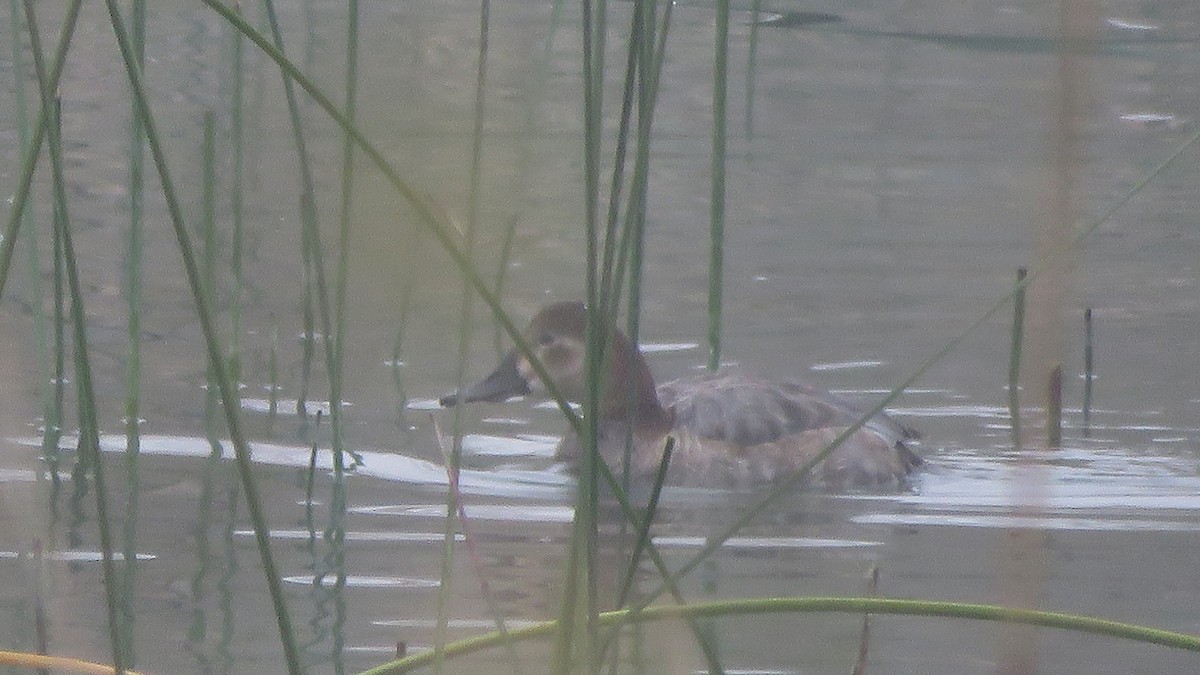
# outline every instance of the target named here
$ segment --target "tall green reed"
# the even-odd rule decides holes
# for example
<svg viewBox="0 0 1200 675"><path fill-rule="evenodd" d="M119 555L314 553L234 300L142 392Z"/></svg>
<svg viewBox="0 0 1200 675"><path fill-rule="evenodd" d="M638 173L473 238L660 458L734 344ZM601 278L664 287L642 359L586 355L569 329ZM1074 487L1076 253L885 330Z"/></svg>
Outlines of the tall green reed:
<svg viewBox="0 0 1200 675"><path fill-rule="evenodd" d="M135 615L132 603L135 588L137 527L140 486L139 470L141 409L140 401L141 383L141 348L142 286L144 242L143 214L145 197L143 132L139 119L131 105L128 190L129 198L129 227L126 252L124 289L127 308L127 346L125 392L125 478L128 492L123 529L124 571L122 582L121 607L124 621L130 628L126 633L125 649L132 665L135 660L132 628ZM136 0L131 4L129 20L131 45L139 68L144 68L146 11L145 0Z"/></svg>
<svg viewBox="0 0 1200 675"><path fill-rule="evenodd" d="M1091 428L1091 418L1093 394L1093 386L1095 377L1094 358L1093 307L1087 307L1084 312L1084 385L1082 411L1083 431L1085 438L1090 436Z"/></svg>
<svg viewBox="0 0 1200 675"><path fill-rule="evenodd" d="M717 0L715 57L713 81L713 123L711 159L710 234L708 313L708 331L707 335L709 348L708 369L714 371L720 366L722 305L724 273L724 235L726 211L726 189L725 182L728 86L727 82L729 39L729 19L730 9L728 0Z"/></svg>
<svg viewBox="0 0 1200 675"><path fill-rule="evenodd" d="M230 292L230 342L229 347L230 373L235 381L240 381L242 369L241 346L243 293L245 288L243 253L245 246L245 197L244 182L245 170L244 143L245 136L244 123L244 38L235 30L230 30L230 62L228 70L230 79L229 115L230 125L229 136L231 179L229 184L231 237L230 246L230 269L232 281ZM274 387L270 395L273 406L275 399Z"/></svg>
<svg viewBox="0 0 1200 675"><path fill-rule="evenodd" d="M331 447L334 472L330 508L330 523L325 535L331 546L329 558L335 574L334 588L336 625L345 625L344 591L346 584L345 545L345 525L346 507L344 418L342 412L349 279L352 211L354 183L354 146L349 137L344 134L342 148L338 249L336 270L333 326L328 364L332 436ZM359 57L359 0L350 0L347 5L346 32L345 109L351 122L356 118ZM337 672L342 672L340 634L333 639L332 656ZM352 454L357 464L360 458Z"/></svg>
<svg viewBox="0 0 1200 675"><path fill-rule="evenodd" d="M189 579L188 590L192 599L199 599L205 596L205 586L211 567L209 534L212 517L213 499L218 478L218 469L224 454L220 439L221 429L217 374L210 363L206 371L206 384L204 418L205 437L209 445L209 453L204 463L200 492L194 522L196 567ZM201 193L200 235L204 244L202 252L204 291L211 305L218 305L217 269L218 257L216 210L217 177L216 172L216 125L213 110L205 110L202 114L203 137L201 153ZM212 663L204 644L206 622L203 603L194 602L186 647L201 669L212 669ZM126 586L125 591L127 603L133 594L132 586ZM135 483L130 489L137 490Z"/></svg>
<svg viewBox="0 0 1200 675"><path fill-rule="evenodd" d="M1025 308L1025 292L1024 281L1028 271L1024 266L1017 270L1013 301L1013 320L1010 344L1010 356L1007 385L1008 405L1011 433L1011 441L1014 449L1020 451L1022 446L1020 388L1021 357L1024 334Z"/></svg>

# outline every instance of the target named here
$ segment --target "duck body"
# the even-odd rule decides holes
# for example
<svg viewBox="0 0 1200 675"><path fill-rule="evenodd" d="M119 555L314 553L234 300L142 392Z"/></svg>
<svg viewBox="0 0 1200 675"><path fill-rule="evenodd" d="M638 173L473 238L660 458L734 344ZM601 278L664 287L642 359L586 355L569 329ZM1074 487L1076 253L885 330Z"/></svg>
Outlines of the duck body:
<svg viewBox="0 0 1200 675"><path fill-rule="evenodd" d="M598 445L601 455L619 476L624 469L624 457L629 456L629 473L634 480L650 479L658 472L667 438L675 440L667 475L667 483L692 486L737 487L776 482L799 470L866 413L851 400L799 382L758 379L731 368L674 381L655 388L653 377L637 347L615 329L599 408ZM918 433L881 412L870 419L809 472L810 483L829 489L903 487L910 472L923 462L907 445ZM541 309L524 333L558 390L571 401L583 400L586 314L582 302L559 302ZM531 391L541 383L529 364L515 349L483 380L441 400L443 406L481 400L499 400ZM583 455L583 440L572 430L561 442L556 453L561 460L576 464Z"/></svg>

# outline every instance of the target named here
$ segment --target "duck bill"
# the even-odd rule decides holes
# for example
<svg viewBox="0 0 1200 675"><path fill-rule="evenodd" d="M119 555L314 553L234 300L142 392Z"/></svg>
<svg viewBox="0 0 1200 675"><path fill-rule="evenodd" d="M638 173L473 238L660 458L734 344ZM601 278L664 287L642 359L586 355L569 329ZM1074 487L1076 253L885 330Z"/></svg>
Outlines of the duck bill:
<svg viewBox="0 0 1200 675"><path fill-rule="evenodd" d="M460 404L481 401L499 402L515 396L528 394L530 390L529 384L521 375L517 367L518 357L517 351L513 349L500 363L494 371L478 382L468 386L459 391L445 396L438 400L441 406L448 407Z"/></svg>

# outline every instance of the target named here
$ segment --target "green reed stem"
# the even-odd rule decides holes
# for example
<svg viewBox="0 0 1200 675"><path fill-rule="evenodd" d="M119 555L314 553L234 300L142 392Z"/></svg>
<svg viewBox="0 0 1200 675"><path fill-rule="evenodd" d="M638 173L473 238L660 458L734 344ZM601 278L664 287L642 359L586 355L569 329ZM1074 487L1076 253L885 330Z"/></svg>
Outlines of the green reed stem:
<svg viewBox="0 0 1200 675"><path fill-rule="evenodd" d="M598 417L602 359L595 357L603 353L604 334L600 290L597 277L598 269L597 232L600 139L603 77L600 23L604 5L594 6L592 0L582 0L584 166L584 220L586 243L586 292L588 320L585 335L587 353L592 355L585 367L585 388L581 440L586 451L580 466L576 506L571 533L560 607L558 611L559 627L552 650L550 667L553 672L569 673L571 663L583 655L584 663L594 664L595 633L592 618L596 613L595 573L598 497L597 465L602 463L598 456ZM581 614L585 625L581 634L576 624Z"/></svg>
<svg viewBox="0 0 1200 675"><path fill-rule="evenodd" d="M656 14L654 3L647 0L636 2L634 12L640 15L641 51L639 55L638 119L637 142L629 198L626 208L625 222L616 273L612 275L614 287L610 292L611 297L620 298L624 265L629 261L629 298L627 336L636 344L639 338L640 292L651 138L659 82L674 3L667 3L655 43L654 25ZM649 539L639 537L629 564L626 582L621 589L617 607L624 604L632 587L628 585L637 570L643 549L652 545ZM689 620L690 626L707 661L710 672L722 672L715 650L699 626ZM638 527L649 527L656 509L657 494L661 484L657 483L649 506ZM621 481L623 490L628 486L628 470L633 438L627 438ZM602 659L617 634L611 630L602 641L599 652ZM660 466L661 479L665 480L666 463L670 455L670 445ZM665 568L651 548L652 557L665 575ZM676 602L685 602L678 590L673 590Z"/></svg>
<svg viewBox="0 0 1200 675"><path fill-rule="evenodd" d="M300 212L303 231L302 237L306 271L311 272L315 285L315 301L330 388L330 416L332 452L339 462L344 451L340 366L336 357L328 288L325 274L317 210L315 184L309 160L301 116L292 81L285 72L281 71L291 124L301 172ZM283 38L273 0L265 0L264 5L275 47L284 55ZM306 284L306 369L313 349L314 334L311 317L312 296L308 295L312 287ZM297 402L298 413L304 415L307 378ZM352 105L346 112L348 120L353 123L354 109ZM361 456L350 450L354 464L361 463ZM343 227L343 236L348 240L348 230ZM354 95L348 87L347 97Z"/></svg>
<svg viewBox="0 0 1200 675"><path fill-rule="evenodd" d="M492 290L497 297L503 297L505 289L504 287L511 258L512 247L515 237L516 226L519 220L518 216L514 216L507 221L498 257L498 262ZM495 350L498 357L502 352L502 334L500 326L496 323L493 337Z"/></svg>
<svg viewBox="0 0 1200 675"><path fill-rule="evenodd" d="M646 214L651 136L659 82L674 3L668 2L663 15L656 48L652 57L639 56L640 61L650 65L639 69L640 79L638 95L639 111L637 139L638 143L630 191L616 272L613 276L614 286L610 293L614 297L619 297L627 263L631 266L629 274L630 285L629 330L628 336L636 343L638 339L637 318L640 313L640 289L642 270L643 233ZM651 40L654 7L650 6L644 18L645 26L642 30L647 51Z"/></svg>
<svg viewBox="0 0 1200 675"><path fill-rule="evenodd" d="M132 631L135 617L132 602L136 585L136 550L140 477L139 473L140 439L141 330L144 233L143 229L144 195L144 149L142 128L136 112L131 106L128 192L129 196L129 227L125 266L125 292L127 309L127 345L125 383L125 465L127 498L123 531L124 555L121 608L125 625L129 627L125 649L132 665L134 658ZM140 67L144 68L146 11L145 0L133 0L129 17L131 46Z"/></svg>
<svg viewBox="0 0 1200 675"><path fill-rule="evenodd" d="M637 318L640 313L640 290L642 274L642 258L647 200L650 153L654 115L671 16L674 3L667 3L657 38L657 47L653 46L654 35L655 9L653 0L641 0L634 8L642 14L640 28L642 48L638 56L639 67L637 147L634 158L634 166L630 181L630 193L624 218L625 223L622 235L621 254L617 261L617 272L613 275L614 285L610 292L613 297L620 297L622 280L627 261L629 265L630 299L628 329L630 339L637 343L639 334Z"/></svg>
<svg viewBox="0 0 1200 675"><path fill-rule="evenodd" d="M354 144L349 136L343 135L342 162L341 200L335 296L335 328L333 360L331 374L331 389L338 391L337 398L339 403L343 380L342 367L344 363L345 331L347 320L347 304L349 269L349 254L353 197L354 159ZM349 0L348 6L346 45L347 50L345 109L348 121L355 122L358 74L358 54L359 0ZM335 453L335 466L341 463L340 453ZM339 426L332 429L333 433L340 435L342 430ZM335 440L334 447L340 447L341 443Z"/></svg>
<svg viewBox="0 0 1200 675"><path fill-rule="evenodd" d="M280 578L271 552L268 527L253 472L251 453L240 423L236 389L223 366L223 353L215 326L211 302L203 291L203 285L189 235L185 226L174 183L171 178L157 128L143 84L141 70L137 64L115 0L105 0L111 22L146 135L147 143L160 179L163 194L175 233L204 339L209 362L214 365L221 400L243 487L260 557L272 600L288 671L296 675L302 671Z"/></svg>
<svg viewBox="0 0 1200 675"><path fill-rule="evenodd" d="M632 17L618 129L616 134L613 167L609 188L608 207L603 238L603 251L601 263L600 297L602 312L615 317L620 297L611 291L617 282L613 279L613 273L616 268L615 261L618 223L629 135L629 129L633 111L636 77L639 67L640 47L643 23L641 7L646 0L636 0Z"/></svg>
<svg viewBox="0 0 1200 675"><path fill-rule="evenodd" d="M623 607L628 595L632 591L637 571L640 565L641 556L646 546L651 540L650 530L666 478L670 460L673 453L676 440L673 436L668 435L658 469L655 476L644 516L636 534L635 543L625 577L620 587L616 607Z"/></svg>
<svg viewBox="0 0 1200 675"><path fill-rule="evenodd" d="M203 290L211 306L217 306L217 272L216 207L215 203L216 187L215 116L211 110L204 110L202 117L203 138L201 152L201 193L200 237L203 242L202 256ZM206 375L204 426L206 439L210 449L209 458L219 458L223 455L218 420L220 402L218 394L217 375L213 365L209 362Z"/></svg>
<svg viewBox="0 0 1200 675"><path fill-rule="evenodd" d="M1084 329L1085 333L1084 352L1084 386L1082 410L1083 422L1083 432L1085 437L1090 436L1090 423L1093 392L1094 370L1094 345L1093 322L1093 308L1087 307L1084 313Z"/></svg>
<svg viewBox="0 0 1200 675"><path fill-rule="evenodd" d="M709 280L708 313L709 370L715 371L720 365L721 343L724 227L725 223L725 181L727 114L727 79L730 7L729 0L717 0L715 61L714 68L712 158Z"/></svg>
<svg viewBox="0 0 1200 675"><path fill-rule="evenodd" d="M331 448L334 473L330 510L330 526L326 534L331 543L336 572L335 595L340 599L346 583L345 557L345 486L344 429L340 412L342 407L346 330L348 315L349 254L352 216L354 165L354 145L349 136L343 134L341 177L341 199L339 223L338 256L336 269L334 335L327 338L329 352L328 369L330 389L331 429ZM357 99L359 35L359 0L350 0L347 5L345 110L348 118L352 122L356 119ZM333 658L339 665L341 660L341 638L335 638ZM338 613L344 612L344 603L339 601L336 605Z"/></svg>
<svg viewBox="0 0 1200 675"><path fill-rule="evenodd" d="M1060 449L1062 440L1062 384L1063 370L1061 364L1055 364L1050 370L1047 388L1047 449Z"/></svg>
<svg viewBox="0 0 1200 675"><path fill-rule="evenodd" d="M345 539L347 510L346 483L343 469L341 473L335 471L330 500L329 523L324 533L325 539L331 543L330 550L326 557L335 572L335 581L332 591L334 611L331 647L331 658L335 675L342 675L344 671L344 661L343 656L347 613L346 608L345 593L347 576Z"/></svg>
<svg viewBox="0 0 1200 675"><path fill-rule="evenodd" d="M47 452L46 459L53 483L56 488L60 480L58 469L59 461L58 444L63 432L66 417L64 404L67 376L66 355L67 347L66 324L66 300L64 258L63 252L61 215L55 207L53 214L52 243L52 263L54 306L54 415L53 422L47 421L47 432L43 442L43 448L52 441L53 449Z"/></svg>
<svg viewBox="0 0 1200 675"><path fill-rule="evenodd" d="M230 122L231 178L229 188L231 203L230 219L232 231L231 235L230 262L232 281L230 293L230 375L236 383L242 380L241 364L242 300L245 284L243 264L244 230L244 181L245 161L243 152L244 138L244 39L235 29L231 36L232 55L231 72L232 82L229 111Z"/></svg>
<svg viewBox="0 0 1200 675"><path fill-rule="evenodd" d="M1200 652L1200 636L1082 615L983 604L869 597L771 597L675 605L650 606L637 610L628 609L601 613L598 620L606 626L637 622L673 620L683 617L757 616L781 613L812 613L881 614L968 619L1039 626L1130 640L1173 648ZM507 639L493 633L455 642L447 647L448 656L462 656L502 644L506 639L529 640L550 637L557 629L554 622L545 622L510 631ZM424 652L364 671L359 675L400 675L428 665L432 655Z"/></svg>
<svg viewBox="0 0 1200 675"><path fill-rule="evenodd" d="M852 675L866 675L869 654L871 617L871 613L864 613L860 634L859 647ZM873 566L869 569L867 587L864 594L868 597L878 597L878 585L880 576L878 564Z"/></svg>
<svg viewBox="0 0 1200 675"><path fill-rule="evenodd" d="M757 69L757 60L760 20L762 8L762 0L753 0L751 11L750 28L748 44L745 90L744 133L747 139L753 139L753 115L755 99L755 88Z"/></svg>
<svg viewBox="0 0 1200 675"><path fill-rule="evenodd" d="M1025 266L1017 269L1016 286L1013 296L1013 319L1008 380L1008 404L1010 419L1012 443L1014 450L1020 451L1022 446L1022 437L1020 417L1020 385L1019 380L1024 330L1025 302L1026 291L1023 283L1027 274Z"/></svg>
<svg viewBox="0 0 1200 675"><path fill-rule="evenodd" d="M629 129L633 111L637 76L644 66L639 66L642 51L645 0L636 0L632 14L618 130L616 135L614 156L603 242L600 288L601 316L611 316L614 324L619 313L620 292L627 246L630 239L628 225L619 239L617 235L626 156L629 140ZM627 490L629 485L630 459L632 452L632 426L627 429L622 462L622 487ZM629 410L636 410L636 387L631 381L624 392ZM600 372L607 372L609 353L602 353L599 357L603 365ZM618 239L620 243L620 261L617 260ZM636 343L636 333L629 336ZM609 340L607 336L603 343L607 347Z"/></svg>
<svg viewBox="0 0 1200 675"><path fill-rule="evenodd" d="M185 649L194 656L199 671L212 671L212 664L204 650L206 621L204 603L197 601L205 596L204 584L211 567L209 533L212 518L214 486L223 455L223 450L219 437L219 408L217 376L210 364L206 371L204 422L205 437L210 451L204 462L200 495L196 506L195 525L195 571L190 579L189 594L194 601ZM205 110L203 115L202 174L202 231L205 242L204 256L205 288L210 303L215 303L217 249L215 238L216 229L215 188L216 181L215 154L215 119L211 110Z"/></svg>
<svg viewBox="0 0 1200 675"><path fill-rule="evenodd" d="M219 635L216 646L219 673L232 673L233 658L231 646L234 640L235 630L233 604L234 594L234 583L239 570L238 559L238 546L235 542L234 534L238 522L239 512L238 506L239 488L236 483L231 483L228 487L225 504L227 511L225 520L222 524L222 538L221 557L223 565L216 583L216 596L221 616Z"/></svg>
<svg viewBox="0 0 1200 675"><path fill-rule="evenodd" d="M402 423L407 405L407 393L404 385L403 362L403 343L412 306L412 300L416 284L415 268L423 237L417 236L409 240L408 246L402 257L401 266L403 277L399 294L396 327L396 335L393 343L391 364L394 384L397 396L397 421Z"/></svg>
<svg viewBox="0 0 1200 675"><path fill-rule="evenodd" d="M590 363L598 366L599 379L607 373L608 344L618 308L626 262L631 258L628 324L630 339L637 341L639 334L640 292L650 145L653 118L671 14L671 3L666 8L656 48L655 31L656 8L652 0L638 0L635 5L622 108L607 224L605 234L599 309L593 316L604 324L591 323L588 328L600 337L590 348ZM637 148L619 250L614 270L615 215L619 210L619 187L628 139L628 124L635 90L637 94L638 113ZM626 439L620 491L614 490L626 511L627 522L639 527L652 521L654 509L650 509L642 519L634 520L624 502L624 490L628 485L629 455L632 449L632 435ZM712 641L698 625L689 620L689 624L707 661L710 673L723 673ZM616 633L610 632L588 654L588 662L593 670L600 667ZM649 544L650 557L663 575L667 575L667 569L647 538L636 544L644 549ZM594 452L599 477L614 485L610 467ZM589 636L596 634L597 624L589 619ZM682 603L684 599L677 589L671 589L676 601ZM596 560L594 547L588 551L588 561ZM589 587L590 597L595 597L594 581ZM594 385L599 392L604 386L598 379ZM626 394L632 398L636 393L631 388ZM636 570L637 563L633 561L631 570Z"/></svg>
<svg viewBox="0 0 1200 675"><path fill-rule="evenodd" d="M316 340L315 314L313 298L314 290L313 242L311 240L311 231L307 224L312 221L311 201L302 195L300 199L299 209L303 223L301 227L301 259L302 289L301 312L302 333L300 382L296 402L296 414L304 420L308 415L306 409L312 375L313 362L315 358Z"/></svg>
<svg viewBox="0 0 1200 675"><path fill-rule="evenodd" d="M268 399L268 418L273 424L278 413L278 402L280 386L278 358L279 346L279 331L277 322L272 315L271 320L268 361L268 378L269 382Z"/></svg>

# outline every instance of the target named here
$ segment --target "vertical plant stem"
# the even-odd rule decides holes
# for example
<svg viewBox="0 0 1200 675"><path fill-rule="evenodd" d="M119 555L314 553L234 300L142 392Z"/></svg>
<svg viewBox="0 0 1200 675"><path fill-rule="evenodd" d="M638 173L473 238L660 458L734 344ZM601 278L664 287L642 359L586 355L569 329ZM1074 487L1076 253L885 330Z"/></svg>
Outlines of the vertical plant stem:
<svg viewBox="0 0 1200 675"><path fill-rule="evenodd" d="M289 674L298 675L302 670L280 577L271 552L268 526L254 477L250 451L240 423L235 389L223 367L223 354L215 326L211 304L205 293L173 182L170 176L157 128L143 87L141 71L136 62L115 0L105 1L143 125L183 260L186 274L193 297L209 360L218 376L218 386L228 431L232 442L264 572L268 585Z"/></svg>
<svg viewBox="0 0 1200 675"><path fill-rule="evenodd" d="M613 276L615 286L611 293L614 297L621 296L621 281L624 277L624 268L629 260L630 299L628 329L628 335L636 344L639 333L637 321L640 314L640 288L642 269L643 232L648 204L647 199L651 137L659 83L674 3L667 2L657 37L657 46L651 49L654 3L647 0L642 30L645 44L643 50L653 54L641 54L638 59L647 65L639 69L637 148L623 232L623 240L620 248L622 255L617 261L617 271Z"/></svg>
<svg viewBox="0 0 1200 675"><path fill-rule="evenodd" d="M715 371L720 365L722 308L724 229L725 221L725 175L727 115L726 111L730 0L717 0L713 103L713 125L711 169L711 193L708 316L709 370Z"/></svg>
<svg viewBox="0 0 1200 675"><path fill-rule="evenodd" d="M1020 266L1017 270L1016 285L1013 298L1013 317L1007 390L1012 444L1014 449L1020 451L1022 447L1022 436L1020 412L1020 376L1021 356L1024 332L1025 301L1027 268Z"/></svg>
<svg viewBox="0 0 1200 675"><path fill-rule="evenodd" d="M216 595L221 615L220 632L216 647L219 667L217 672L227 674L232 672L233 659L231 646L235 635L234 613L233 609L234 583L239 570L235 537L239 511L238 506L239 487L235 483L231 483L226 492L226 518L222 526L222 557L224 564L216 583Z"/></svg>
<svg viewBox="0 0 1200 675"><path fill-rule="evenodd" d="M1094 370L1094 345L1093 322L1093 308L1087 307L1084 313L1085 340L1084 345L1084 386L1082 410L1083 422L1083 432L1085 437L1090 437L1090 422L1093 392Z"/></svg>
<svg viewBox="0 0 1200 675"><path fill-rule="evenodd" d="M751 14L746 76L745 91L744 132L747 139L753 139L753 116L755 97L755 86L757 70L757 62L758 42L762 4L762 0L753 0Z"/></svg>
<svg viewBox="0 0 1200 675"><path fill-rule="evenodd" d="M335 296L335 322L333 341L334 348L330 378L331 389L334 393L331 397L331 404L340 407L343 379L345 337L349 275L349 254L353 197L354 159L354 146L350 136L343 135L342 160L341 202ZM345 110L348 120L353 122L356 117L358 50L359 0L349 0L347 7L347 50ZM336 450L342 447L342 426L338 424L331 429L335 437L333 445ZM335 452L334 463L335 469L344 468L344 462L339 452Z"/></svg>
<svg viewBox="0 0 1200 675"><path fill-rule="evenodd" d="M615 144L613 168L609 189L608 208L603 237L603 252L601 263L600 298L602 313L615 315L619 306L619 295L613 291L620 282L619 276L614 276L617 267L615 261L618 226L626 156L629 140L629 129L632 117L641 50L640 46L643 21L642 5L646 4L645 0L636 0L632 15L619 123Z"/></svg>
<svg viewBox="0 0 1200 675"><path fill-rule="evenodd" d="M333 592L335 599L336 622L344 624L344 604L341 600L346 584L345 555L345 457L343 453L345 446L342 406L344 377L346 328L348 321L349 252L351 231L354 175L354 145L348 135L343 135L341 178L341 203L339 223L338 257L336 270L334 336L326 336L332 340L328 362L330 391L331 448L333 467L333 483L330 504L330 525L327 532L332 549L330 554L336 574ZM356 119L359 34L359 0L349 0L347 7L346 45L345 110L348 119L352 122ZM342 641L335 638L331 657L340 672L342 661Z"/></svg>
<svg viewBox="0 0 1200 675"><path fill-rule="evenodd" d="M1062 380L1063 370L1060 363L1051 369L1047 388L1047 449L1055 450L1061 448L1062 434Z"/></svg>
<svg viewBox="0 0 1200 675"><path fill-rule="evenodd" d="M498 261L493 288L493 293L498 297L503 297L505 290L504 286L511 259L512 246L515 238L515 233L518 217L513 215L506 225L498 257ZM495 322L493 338L495 351L498 357L502 354L502 330L499 324Z"/></svg>
<svg viewBox="0 0 1200 675"><path fill-rule="evenodd" d="M241 381L241 303L245 285L243 266L244 226L244 179L245 163L243 150L244 140L244 39L239 31L233 30L231 35L232 53L231 73L232 83L229 111L230 121L231 181L228 187L231 201L230 219L232 228L230 250L230 260L232 283L230 291L230 318L229 373L236 383ZM240 3L236 8L240 13Z"/></svg>
<svg viewBox="0 0 1200 675"><path fill-rule="evenodd" d="M867 669L870 641L870 612L863 615L863 621L860 635L859 648L854 667L851 675L867 675ZM867 587L864 593L864 597L874 598L878 596L879 570L878 565L873 565L869 571Z"/></svg>
<svg viewBox="0 0 1200 675"><path fill-rule="evenodd" d="M131 603L135 587L137 526L140 485L139 469L140 441L141 324L142 306L144 180L144 149L140 120L135 109L131 105L130 116L129 178L129 227L125 269L125 295L127 307L127 348L125 390L125 464L127 495L123 533L124 555L121 609L124 623L132 629L135 614ZM145 0L134 0L130 5L129 27L131 46L140 69L145 67ZM132 667L135 660L130 630L125 647Z"/></svg>
<svg viewBox="0 0 1200 675"><path fill-rule="evenodd" d="M333 369L333 347L331 337L331 320L318 223L315 184L308 155L301 114L291 79L281 73L301 176L300 212L302 232L302 250L306 273L312 273L312 278L306 277L305 292L305 373L311 361L315 338L312 318L312 304L316 305L321 325L321 334L325 352L327 369ZM273 0L264 0L264 7L275 46L281 53L285 53L283 38ZM305 400L307 396L307 376L297 400L297 412L303 417L305 413ZM340 427L340 406L331 400L330 421L333 428ZM315 291L310 284L315 281Z"/></svg>
<svg viewBox="0 0 1200 675"><path fill-rule="evenodd" d="M217 306L217 250L215 197L216 193L215 118L211 109L203 111L202 120L203 138L201 152L201 201L200 236L204 245L202 250L203 276L203 291L210 305ZM205 435L210 449L209 458L221 458L222 451L218 418L220 411L217 380L218 376L213 364L209 363L207 369L207 381L204 419Z"/></svg>
<svg viewBox="0 0 1200 675"><path fill-rule="evenodd" d="M210 451L204 465L200 497L198 502L195 523L196 570L190 580L190 597L193 601L192 620L186 645L187 649L194 657L199 671L211 670L211 661L204 650L205 632L204 603L198 601L205 595L204 584L210 566L208 537L215 477L223 456L223 449L220 441L218 375L211 361L206 368L204 423L205 436ZM200 233L203 243L203 290L210 305L217 305L217 265L218 257L216 213L216 128L214 111L207 109L202 112L201 179L201 200Z"/></svg>
<svg viewBox="0 0 1200 675"><path fill-rule="evenodd" d="M665 481L670 461L675 445L675 438L668 435L661 460L653 482L644 517L636 533L634 547L631 555L631 559L619 592L615 607L623 607L630 593L633 589L637 570L644 550L651 539L650 530Z"/></svg>
<svg viewBox="0 0 1200 675"><path fill-rule="evenodd" d="M278 400L280 387L279 378L278 353L279 349L278 325L273 316L270 331L270 337L268 361L268 418L273 423L278 413Z"/></svg>
<svg viewBox="0 0 1200 675"><path fill-rule="evenodd" d="M581 640L577 640L577 616L591 617L594 613L590 567L594 559L596 527L597 420L600 359L589 358L585 372L587 393L584 397L582 439L585 455L580 467L576 509L572 527L560 608L558 613L559 627L555 639L550 664L554 672L566 673L576 658L587 660L594 650L588 639L592 631L585 630ZM601 352L598 281L597 276L597 205L601 112L602 72L598 66L596 12L592 0L582 0L582 13L584 160L584 214L586 249L586 291L588 318L585 338L587 353L595 355Z"/></svg>
<svg viewBox="0 0 1200 675"><path fill-rule="evenodd" d="M315 291L306 283L306 355L313 347L314 333L312 329L311 310L314 297L319 321L327 373L330 385L330 415L332 451L338 456L344 451L341 391L339 376L333 372L339 368L336 362L332 323L317 214L316 194L299 107L291 78L281 72L301 174L300 210L303 232L302 236L306 270L310 270L315 284ZM264 4L276 49L284 53L283 38L273 0L265 0ZM298 413L304 415L306 386L297 400ZM354 464L360 463L361 459L356 453L351 452Z"/></svg>

